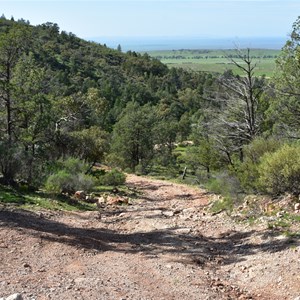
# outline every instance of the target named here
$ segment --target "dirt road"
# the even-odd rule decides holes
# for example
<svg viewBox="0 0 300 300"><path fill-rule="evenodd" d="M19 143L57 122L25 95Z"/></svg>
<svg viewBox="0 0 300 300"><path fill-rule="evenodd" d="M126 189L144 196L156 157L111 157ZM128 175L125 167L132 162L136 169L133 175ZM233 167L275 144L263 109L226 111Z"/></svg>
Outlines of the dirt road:
<svg viewBox="0 0 300 300"><path fill-rule="evenodd" d="M26 299L144 299L190 299L295 299L300 296L300 249L299 240L291 239L275 233L260 225L237 224L224 214L212 215L205 212L209 197L205 192L181 185L129 175L127 181L128 187L137 195L128 206L110 206L103 209L100 217L98 212L75 213L42 211L38 212L31 212L13 209L0 208L0 298L18 292Z"/></svg>

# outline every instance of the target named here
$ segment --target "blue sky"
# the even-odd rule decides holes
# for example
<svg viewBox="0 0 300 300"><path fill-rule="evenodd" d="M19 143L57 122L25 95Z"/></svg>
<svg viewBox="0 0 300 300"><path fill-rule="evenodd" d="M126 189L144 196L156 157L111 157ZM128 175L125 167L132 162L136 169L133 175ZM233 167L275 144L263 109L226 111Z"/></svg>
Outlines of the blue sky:
<svg viewBox="0 0 300 300"><path fill-rule="evenodd" d="M57 23L62 31L72 32L78 36L84 38L111 36L135 37L142 36L146 37L151 36L181 36L190 37L194 36L205 37L266 37L286 37L291 30L293 23L300 14L300 0L295 1L283 0L214 0L210 1L198 0L141 0L137 1L119 0L106 1L102 0L86 1L81 0L73 1L69 0L63 1L54 0L50 1L43 0L29 1L24 0L14 1L6 1L0 0L0 14L4 14L8 19L13 15L15 19L24 18L34 25L49 22Z"/></svg>

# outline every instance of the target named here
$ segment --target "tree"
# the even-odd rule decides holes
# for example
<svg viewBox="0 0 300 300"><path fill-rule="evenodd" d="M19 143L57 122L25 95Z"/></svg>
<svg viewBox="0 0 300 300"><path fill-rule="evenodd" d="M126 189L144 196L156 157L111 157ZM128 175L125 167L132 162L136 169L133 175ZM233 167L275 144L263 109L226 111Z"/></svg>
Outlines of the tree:
<svg viewBox="0 0 300 300"><path fill-rule="evenodd" d="M120 44L118 44L117 49L117 51L122 52L122 49Z"/></svg>
<svg viewBox="0 0 300 300"><path fill-rule="evenodd" d="M221 158L217 148L215 144L215 141L212 137L209 130L209 125L208 121L210 116L204 114L204 116L200 117L197 123L193 124L191 137L193 141L193 145L188 148L185 160L188 165L195 171L198 169L205 169L207 178L211 178L211 172L219 167Z"/></svg>
<svg viewBox="0 0 300 300"><path fill-rule="evenodd" d="M178 130L178 122L171 118L167 118L159 121L157 123L154 127L155 145L156 145L155 149L157 160L161 165L166 166L175 165L176 159L173 153L174 148Z"/></svg>
<svg viewBox="0 0 300 300"><path fill-rule="evenodd" d="M89 128L74 132L71 132L70 135L73 138L71 142L72 144L72 149L70 154L90 163L90 171L96 162L100 162L104 159L104 154L109 150L109 144L108 133L100 129L99 127L94 126Z"/></svg>
<svg viewBox="0 0 300 300"><path fill-rule="evenodd" d="M0 141L5 152L1 152L0 158L1 170L3 177L5 183L12 183L14 180L14 176L16 171L15 156L18 151L14 141L15 137L14 135L16 126L15 125L15 109L16 111L15 102L16 102L13 96L14 87L12 81L14 74L14 68L17 63L21 53L25 51L29 42L29 34L28 29L17 24L13 24L7 33L1 34L0 39L0 106L1 132Z"/></svg>
<svg viewBox="0 0 300 300"><path fill-rule="evenodd" d="M272 118L278 120L276 123L277 131L279 133L289 137L299 139L300 135L299 128L300 130L300 62L300 16L292 26L292 32L289 39L286 43L281 52L281 53L276 62L276 70L274 80L277 96L272 103L270 113Z"/></svg>
<svg viewBox="0 0 300 300"><path fill-rule="evenodd" d="M52 105L48 98L49 88L49 79L45 68L39 67L32 52L27 55L23 54L18 61L14 69L14 76L11 81L14 88L12 93L14 100L14 145L19 145L20 150L23 154L22 159L22 178L30 184L41 178L35 175L41 174L37 172L48 158L47 151L49 144L53 138L54 132L53 124L51 115L52 109Z"/></svg>
<svg viewBox="0 0 300 300"><path fill-rule="evenodd" d="M219 78L220 90L216 95L216 101L219 102L220 112L213 126L216 133L215 138L221 149L225 152L228 157L230 162L232 163L230 156L233 152L238 152L242 162L243 158L243 145L249 144L254 138L260 134L262 118L261 103L261 96L265 88L265 77L257 78L254 73L256 66L251 57L250 49L247 49L245 53L240 50L236 50L238 58L230 58L230 61L244 74L241 76L236 76L231 72L226 72Z"/></svg>
<svg viewBox="0 0 300 300"><path fill-rule="evenodd" d="M113 131L112 150L116 156L120 158L122 162L122 167L128 167L134 170L136 166L140 164L145 167L149 161L153 156L154 145L153 126L155 123L155 115L152 107L148 104L141 106L135 102L129 102L121 115L120 119L116 124Z"/></svg>

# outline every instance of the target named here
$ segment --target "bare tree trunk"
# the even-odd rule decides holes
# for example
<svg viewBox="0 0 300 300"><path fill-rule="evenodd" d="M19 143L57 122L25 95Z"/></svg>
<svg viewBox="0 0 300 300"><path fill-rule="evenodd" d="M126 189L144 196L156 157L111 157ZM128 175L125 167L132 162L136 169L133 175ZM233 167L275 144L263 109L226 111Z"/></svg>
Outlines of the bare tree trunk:
<svg viewBox="0 0 300 300"><path fill-rule="evenodd" d="M182 175L182 180L184 180L186 175L187 169L187 167L185 167Z"/></svg>

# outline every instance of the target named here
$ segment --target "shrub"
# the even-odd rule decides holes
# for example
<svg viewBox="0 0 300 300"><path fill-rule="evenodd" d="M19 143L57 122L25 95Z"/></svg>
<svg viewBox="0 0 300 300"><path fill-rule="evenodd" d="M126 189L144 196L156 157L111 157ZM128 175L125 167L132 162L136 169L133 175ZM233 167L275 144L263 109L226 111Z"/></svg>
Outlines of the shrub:
<svg viewBox="0 0 300 300"><path fill-rule="evenodd" d="M228 196L222 199L218 200L219 201L214 202L210 209L210 212L214 213L218 213L222 211L225 211L230 214L232 211L234 207L234 202L232 198Z"/></svg>
<svg viewBox="0 0 300 300"><path fill-rule="evenodd" d="M61 170L56 173L49 176L46 182L45 187L48 192L57 193L65 192L69 193L73 193L77 190L83 190L88 191L92 189L95 183L94 179L92 176L86 175L82 173L72 174L68 172L65 170Z"/></svg>
<svg viewBox="0 0 300 300"><path fill-rule="evenodd" d="M248 145L243 148L245 157L243 162L236 165L236 174L240 182L242 189L249 192L257 191L259 188L259 173L258 169L260 161L263 155L274 152L281 146L280 142L272 138L266 139L260 137L254 140Z"/></svg>
<svg viewBox="0 0 300 300"><path fill-rule="evenodd" d="M111 171L107 172L102 176L99 178L100 184L104 185L113 186L118 186L124 184L126 180L126 176L123 172L119 171L116 169L112 169Z"/></svg>
<svg viewBox="0 0 300 300"><path fill-rule="evenodd" d="M77 159L70 158L60 163L60 169L55 170L46 180L45 189L50 192L55 193L67 192L68 193L73 193L78 190L83 190L88 191L92 189L95 185L95 181L94 177L84 174L87 167L84 163Z"/></svg>
<svg viewBox="0 0 300 300"><path fill-rule="evenodd" d="M91 173L91 175L97 178L98 179L99 179L106 174L106 171L103 169L95 169L97 170L92 170Z"/></svg>
<svg viewBox="0 0 300 300"><path fill-rule="evenodd" d="M66 191L73 191L74 187L72 175L65 170L61 170L56 173L49 176L46 182L45 187L48 192L59 193Z"/></svg>
<svg viewBox="0 0 300 300"><path fill-rule="evenodd" d="M270 152L268 153L274 152L279 149L282 145L282 143L276 139L272 138L264 139L266 138L260 137L255 139L250 143L251 144L245 146L243 150L244 150L244 154L246 158L247 159L251 161L252 163L257 164L259 163L261 158L264 154Z"/></svg>
<svg viewBox="0 0 300 300"><path fill-rule="evenodd" d="M262 158L261 163L259 166L259 172L260 176L259 181L262 187L272 194L281 194L285 192L288 192L296 194L300 194L300 146L295 144L293 145L288 145L286 144L274 153L266 153Z"/></svg>
<svg viewBox="0 0 300 300"><path fill-rule="evenodd" d="M64 169L71 173L85 173L88 168L87 164L86 164L82 161L76 158L71 157L66 160L62 162L62 165Z"/></svg>
<svg viewBox="0 0 300 300"><path fill-rule="evenodd" d="M226 172L220 172L215 176L207 181L208 182L204 184L206 189L207 189L211 192L222 195L224 197L225 197L229 196L234 198L238 198L238 194L240 193L240 187L239 182L236 177Z"/></svg>

